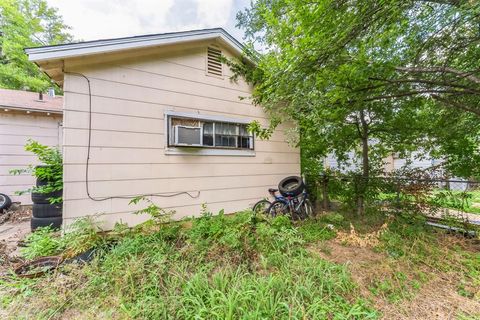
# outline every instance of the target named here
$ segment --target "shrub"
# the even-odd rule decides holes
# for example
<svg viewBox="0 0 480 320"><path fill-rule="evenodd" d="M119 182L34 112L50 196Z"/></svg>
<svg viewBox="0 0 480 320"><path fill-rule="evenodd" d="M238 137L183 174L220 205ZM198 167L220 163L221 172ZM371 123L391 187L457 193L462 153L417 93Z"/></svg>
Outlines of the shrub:
<svg viewBox="0 0 480 320"><path fill-rule="evenodd" d="M39 166L30 165L24 169L16 169L10 170L10 174L17 175L25 173L31 174L39 180L45 181L47 184L40 186L34 186L28 189L15 192L19 195L32 192L39 193L50 193L62 190L63 188L63 172L62 155L59 149L55 147L49 147L41 144L33 140L29 139L25 146L25 150L34 153L43 165ZM52 197L48 200L52 203L58 203L62 202L62 197Z"/></svg>
<svg viewBox="0 0 480 320"><path fill-rule="evenodd" d="M58 253L62 245L58 233L49 227L40 227L34 232L26 236L25 242L26 246L20 250L22 256L25 258L30 260L38 257L47 256L53 255Z"/></svg>

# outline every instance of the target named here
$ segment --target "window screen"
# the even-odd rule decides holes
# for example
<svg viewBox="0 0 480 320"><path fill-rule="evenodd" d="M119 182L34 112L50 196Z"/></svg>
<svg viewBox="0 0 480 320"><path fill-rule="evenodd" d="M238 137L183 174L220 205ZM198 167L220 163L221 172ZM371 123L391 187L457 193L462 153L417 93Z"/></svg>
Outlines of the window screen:
<svg viewBox="0 0 480 320"><path fill-rule="evenodd" d="M169 141L169 145L202 147L211 148L246 149L254 149L254 139L252 134L248 132L246 124L233 123L229 122L211 121L207 121L191 118L187 118L171 117L169 123L169 132L170 136Z"/></svg>

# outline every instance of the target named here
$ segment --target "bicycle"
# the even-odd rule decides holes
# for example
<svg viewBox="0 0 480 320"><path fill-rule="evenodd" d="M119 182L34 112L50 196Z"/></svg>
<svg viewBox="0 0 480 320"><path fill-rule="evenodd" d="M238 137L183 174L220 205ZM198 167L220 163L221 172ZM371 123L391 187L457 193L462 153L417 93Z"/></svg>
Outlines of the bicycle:
<svg viewBox="0 0 480 320"><path fill-rule="evenodd" d="M273 203L266 199L262 199L255 204L252 209L255 214L262 214L269 215L273 217L280 215L290 215L294 220L303 219L313 216L313 208L305 190L299 196L289 196L291 195L284 196L275 194L280 190L271 188L267 190L274 199Z"/></svg>
<svg viewBox="0 0 480 320"><path fill-rule="evenodd" d="M306 191L304 190L300 195L296 196L292 196L288 195L285 197L280 198L272 202L268 210L268 214L274 217L280 215L290 215L293 220L303 220L313 216L313 207L309 199Z"/></svg>
<svg viewBox="0 0 480 320"><path fill-rule="evenodd" d="M263 199L254 204L254 205L252 209L255 214L259 213L260 214L268 214L268 211L272 203L268 199ZM275 194L280 190L272 188L269 188L268 191L271 196L276 200L273 201L281 200L285 198L281 195L279 195Z"/></svg>

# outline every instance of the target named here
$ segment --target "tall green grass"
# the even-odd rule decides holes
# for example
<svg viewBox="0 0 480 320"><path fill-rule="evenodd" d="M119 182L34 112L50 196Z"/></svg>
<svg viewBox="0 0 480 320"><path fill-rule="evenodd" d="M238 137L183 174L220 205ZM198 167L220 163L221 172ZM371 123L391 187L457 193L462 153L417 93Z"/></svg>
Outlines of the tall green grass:
<svg viewBox="0 0 480 320"><path fill-rule="evenodd" d="M191 220L191 228L183 229L179 223L165 224L151 229L128 232L118 241L100 249L97 257L91 264L83 267L66 267L58 274L28 283L28 291L12 286L16 280L9 282L10 290L6 291L17 298L4 304L12 318L55 318L73 314L80 318L171 319L376 319L379 315L361 298L345 266L328 262L305 250L302 245L304 241L302 235L287 218L281 217L271 220L260 220L249 212L240 213L230 218L221 214L215 216L205 210L201 218Z"/></svg>

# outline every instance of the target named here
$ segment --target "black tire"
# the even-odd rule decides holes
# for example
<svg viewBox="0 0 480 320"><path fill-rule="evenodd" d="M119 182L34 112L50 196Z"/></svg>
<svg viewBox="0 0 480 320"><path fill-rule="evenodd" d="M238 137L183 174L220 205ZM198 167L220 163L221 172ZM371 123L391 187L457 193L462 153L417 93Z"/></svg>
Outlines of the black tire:
<svg viewBox="0 0 480 320"><path fill-rule="evenodd" d="M50 182L47 180L42 180L37 178L36 183L36 187L39 187L47 185Z"/></svg>
<svg viewBox="0 0 480 320"><path fill-rule="evenodd" d="M272 202L268 210L268 214L272 217L275 217L281 215L288 215L289 213L289 207L287 203L283 201L279 200L275 200L277 201Z"/></svg>
<svg viewBox="0 0 480 320"><path fill-rule="evenodd" d="M253 206L252 211L256 214L264 214L264 215L268 214L268 211L271 205L271 202L265 199L259 201Z"/></svg>
<svg viewBox="0 0 480 320"><path fill-rule="evenodd" d="M10 207L12 203L11 199L7 195L0 193L0 211L3 210L8 210Z"/></svg>
<svg viewBox="0 0 480 320"><path fill-rule="evenodd" d="M279 184L278 188L280 193L284 196L289 196L293 197L297 196L302 193L303 189L304 191L305 186L301 177L295 176L290 176L288 177L283 179Z"/></svg>
<svg viewBox="0 0 480 320"><path fill-rule="evenodd" d="M32 209L32 213L33 217L40 218L62 217L62 205L61 203L57 204L44 204L34 203Z"/></svg>
<svg viewBox="0 0 480 320"><path fill-rule="evenodd" d="M53 198L62 197L62 190L57 190L59 191L56 191L48 193L40 193L32 192L31 197L33 203L36 204L50 204L50 198Z"/></svg>
<svg viewBox="0 0 480 320"><path fill-rule="evenodd" d="M41 218L32 217L31 220L31 230L33 231L40 227L45 227L49 226L54 229L58 229L61 227L62 223L62 217Z"/></svg>

